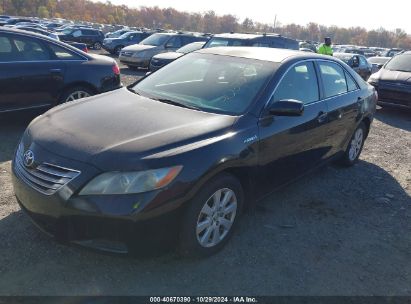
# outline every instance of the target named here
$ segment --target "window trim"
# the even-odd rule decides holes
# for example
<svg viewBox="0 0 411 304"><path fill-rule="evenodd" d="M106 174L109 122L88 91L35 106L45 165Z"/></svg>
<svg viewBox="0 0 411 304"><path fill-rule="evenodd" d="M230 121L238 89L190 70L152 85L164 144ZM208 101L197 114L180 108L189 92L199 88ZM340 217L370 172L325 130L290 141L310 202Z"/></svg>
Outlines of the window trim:
<svg viewBox="0 0 411 304"><path fill-rule="evenodd" d="M282 75L278 82L276 84L265 105L263 109L264 110L268 107L278 87L284 78L287 73L294 67L302 63L307 62L312 62L314 67L317 79L317 83L319 95L319 100L304 104L304 106L306 106L322 101L322 94L321 87L319 82L320 80L316 66L315 62L315 59L304 59L299 61L298 61L293 64L287 68L287 69Z"/></svg>
<svg viewBox="0 0 411 304"><path fill-rule="evenodd" d="M303 105L306 106L311 105L320 102L326 101L345 94L350 94L357 91L361 90L359 85L353 76L351 76L351 73L338 62L333 60L313 58L303 59L296 62L290 65L282 75L280 79L279 79L264 105L260 114L260 118L262 113L266 110L270 103L279 85L287 73L295 66L301 63L309 61L313 62L316 70L318 83L319 87L319 99L318 101L305 104ZM323 86L323 80L319 71L318 62L330 62L336 64L342 68L344 72L348 73L354 81L357 86L357 90L352 91L348 91L348 86L347 88L347 92L337 95L330 97L325 98Z"/></svg>
<svg viewBox="0 0 411 304"><path fill-rule="evenodd" d="M358 90L360 90L360 87L357 82L351 74L351 73L348 72L348 70L344 68L341 64L335 61L331 60L321 59L317 59L316 65L319 73L319 76L321 84L322 98L321 100L325 101L336 97L341 96L345 94L349 94ZM319 65L319 62L322 62L333 63L341 67L344 73L344 77L346 81L346 78L345 73L349 73L349 74L352 79L357 86L357 90L349 91L348 90L348 85L347 87L347 91L339 94L328 97L325 97L324 88L324 84Z"/></svg>
<svg viewBox="0 0 411 304"><path fill-rule="evenodd" d="M4 36L12 40L14 36L22 36L26 38L33 39L39 39L41 44L45 46L46 46L48 51L51 51L47 44L48 43L50 43L58 46L70 52L74 53L84 59L74 60L65 60L61 59L47 60L21 61L22 60L14 61L0 61L0 64L26 63L57 62L80 62L89 61L89 58L80 53L76 51L66 47L61 43L55 43L55 42L48 39L43 39L47 37L41 37L28 35L24 33L16 33L4 32L0 31L0 34L4 34Z"/></svg>

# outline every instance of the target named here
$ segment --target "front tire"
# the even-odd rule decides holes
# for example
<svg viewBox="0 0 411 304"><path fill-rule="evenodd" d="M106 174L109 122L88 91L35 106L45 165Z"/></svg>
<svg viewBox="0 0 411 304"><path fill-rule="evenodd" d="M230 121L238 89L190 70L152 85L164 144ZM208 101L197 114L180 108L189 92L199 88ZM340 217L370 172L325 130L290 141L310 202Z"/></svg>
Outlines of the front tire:
<svg viewBox="0 0 411 304"><path fill-rule="evenodd" d="M203 257L212 255L221 250L231 237L243 208L244 196L243 190L239 181L231 175L227 174L222 174L205 184L198 194L194 197L184 214L180 233L179 244L179 251L183 256L198 257Z"/></svg>
<svg viewBox="0 0 411 304"><path fill-rule="evenodd" d="M93 45L93 49L98 50L100 50L102 48L102 44L99 42L95 42Z"/></svg>
<svg viewBox="0 0 411 304"><path fill-rule="evenodd" d="M354 165L358 160L363 148L366 137L367 132L367 128L363 122L361 122L355 131L351 138L347 148L342 157L339 162L344 166L348 166L347 167Z"/></svg>

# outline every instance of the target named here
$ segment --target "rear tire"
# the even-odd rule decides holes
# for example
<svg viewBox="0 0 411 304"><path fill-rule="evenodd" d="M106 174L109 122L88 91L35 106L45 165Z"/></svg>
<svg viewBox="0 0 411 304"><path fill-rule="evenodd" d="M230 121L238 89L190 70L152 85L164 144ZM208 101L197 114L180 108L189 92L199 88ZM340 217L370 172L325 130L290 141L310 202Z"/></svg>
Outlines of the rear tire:
<svg viewBox="0 0 411 304"><path fill-rule="evenodd" d="M81 86L75 86L77 87L72 87L66 90L61 96L59 100L60 103L63 103L76 100L83 98L89 97L95 95L93 91L88 88Z"/></svg>
<svg viewBox="0 0 411 304"><path fill-rule="evenodd" d="M358 160L363 148L366 137L367 132L367 128L365 124L361 122L355 131L351 138L346 150L343 155L339 161L340 164L347 167L354 165Z"/></svg>
<svg viewBox="0 0 411 304"><path fill-rule="evenodd" d="M182 226L180 231L179 244L179 251L181 255L192 257L204 257L212 255L221 250L231 237L242 211L244 199L244 194L240 183L234 176L227 174L221 174L205 184L198 194L191 200L183 216Z"/></svg>

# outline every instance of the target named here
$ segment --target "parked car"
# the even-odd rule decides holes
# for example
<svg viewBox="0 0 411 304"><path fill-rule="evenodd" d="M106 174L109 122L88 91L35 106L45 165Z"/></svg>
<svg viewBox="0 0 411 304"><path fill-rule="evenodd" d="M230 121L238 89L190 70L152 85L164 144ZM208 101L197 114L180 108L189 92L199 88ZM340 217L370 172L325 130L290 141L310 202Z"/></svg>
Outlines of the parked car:
<svg viewBox="0 0 411 304"><path fill-rule="evenodd" d="M133 31L129 31L117 38L105 38L103 42L103 48L110 53L119 55L121 50L125 47L131 45L137 44L141 42L143 40L151 35L153 33L147 32Z"/></svg>
<svg viewBox="0 0 411 304"><path fill-rule="evenodd" d="M196 41L207 41L209 38L201 35L195 35L191 33L182 33L166 32L164 33L156 33L143 40L138 44L133 45L123 48L120 54L119 58L121 62L131 68L149 68L150 61L153 56L162 53L175 51L183 46Z"/></svg>
<svg viewBox="0 0 411 304"><path fill-rule="evenodd" d="M40 34L44 35L55 40L59 40L59 36L55 33L48 31L42 30L37 28L27 27L22 26L15 29L23 30Z"/></svg>
<svg viewBox="0 0 411 304"><path fill-rule="evenodd" d="M371 63L372 67L372 74L378 72L382 67L391 57L385 57L375 56L377 57L373 57L367 58L368 62Z"/></svg>
<svg viewBox="0 0 411 304"><path fill-rule="evenodd" d="M393 49L389 49L382 53L382 56L385 57L392 57L398 54L403 52L405 50L398 48L391 48Z"/></svg>
<svg viewBox="0 0 411 304"><path fill-rule="evenodd" d="M346 48L341 52L346 53L355 54L359 54L364 56L365 52L364 54L364 51L358 48Z"/></svg>
<svg viewBox="0 0 411 304"><path fill-rule="evenodd" d="M223 46L251 46L262 47L281 48L299 50L299 42L293 39L287 38L277 34L250 34L228 33L221 34L215 35L208 41L204 47L205 48Z"/></svg>
<svg viewBox="0 0 411 304"><path fill-rule="evenodd" d="M166 65L185 54L201 49L204 45L206 41L197 41L199 42L194 42L186 45L182 47L175 52L171 52L163 53L153 56L150 62L150 66L149 67L150 71L155 71Z"/></svg>
<svg viewBox="0 0 411 304"><path fill-rule="evenodd" d="M4 26L15 25L16 23L23 22L32 22L32 19L28 18L9 18L4 21L0 22L0 26Z"/></svg>
<svg viewBox="0 0 411 304"><path fill-rule="evenodd" d="M208 256L221 249L231 237L243 209L284 184L332 160L338 160L349 167L357 161L370 128L375 109L376 95L374 88L366 83L348 66L335 58L308 53L268 48L221 47L204 49L185 55L130 87L55 108L31 123L18 146L12 165L12 178L16 197L21 206L38 225L61 241L74 241L78 244L118 252L139 252L148 246L178 243L180 252L185 255Z"/></svg>
<svg viewBox="0 0 411 304"><path fill-rule="evenodd" d="M131 30L127 28L125 29L121 29L114 32L110 32L106 34L105 33L105 38L118 38L124 34L131 31Z"/></svg>
<svg viewBox="0 0 411 304"><path fill-rule="evenodd" d="M343 61L347 64L353 69L365 80L369 78L372 73L372 66L363 55L347 53L334 53L333 56Z"/></svg>
<svg viewBox="0 0 411 304"><path fill-rule="evenodd" d="M381 106L396 106L411 109L411 51L407 51L393 57L376 73L369 78L368 82L376 88L379 97L378 104Z"/></svg>
<svg viewBox="0 0 411 304"><path fill-rule="evenodd" d="M42 108L47 109L60 103L112 90L120 87L119 69L115 61L109 57L87 54L73 47L42 35L19 30L0 28L0 113L27 109Z"/></svg>
<svg viewBox="0 0 411 304"><path fill-rule="evenodd" d="M60 40L65 41L84 43L89 47L94 48L92 49L98 50L102 48L104 38L104 34L99 30L94 29L90 28L71 28L63 31L59 36Z"/></svg>

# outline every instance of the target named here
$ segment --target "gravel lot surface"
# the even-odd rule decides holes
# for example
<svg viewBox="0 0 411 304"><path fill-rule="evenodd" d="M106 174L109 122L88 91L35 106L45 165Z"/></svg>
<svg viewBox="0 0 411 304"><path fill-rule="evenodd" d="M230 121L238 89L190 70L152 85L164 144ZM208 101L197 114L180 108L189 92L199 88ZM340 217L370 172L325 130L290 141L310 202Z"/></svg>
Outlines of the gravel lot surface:
<svg viewBox="0 0 411 304"><path fill-rule="evenodd" d="M20 210L14 197L10 177L10 161L15 147L25 127L35 114L0 115L0 295L237 295L411 295L411 113L403 110L379 109L359 163L352 168L342 169L333 165L321 169L265 199L254 212L249 212L244 215L233 238L222 252L208 259L196 260L182 259L172 252L156 257L141 257L133 258L107 255L72 246L60 245L40 232ZM121 65L124 84L129 84L144 73L129 70Z"/></svg>

